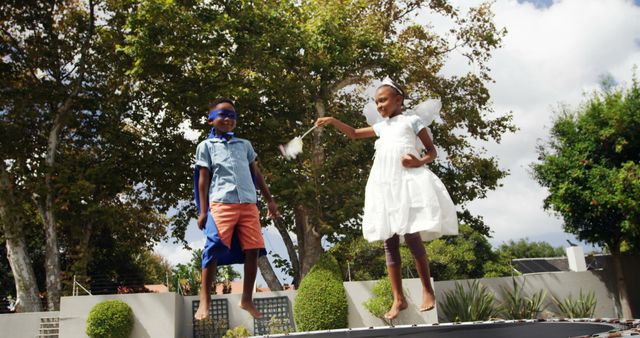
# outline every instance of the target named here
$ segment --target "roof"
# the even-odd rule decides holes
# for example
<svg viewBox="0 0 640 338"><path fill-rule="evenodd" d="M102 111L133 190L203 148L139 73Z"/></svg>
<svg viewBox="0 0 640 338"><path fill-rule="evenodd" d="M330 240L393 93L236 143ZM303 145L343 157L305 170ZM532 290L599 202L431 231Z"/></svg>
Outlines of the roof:
<svg viewBox="0 0 640 338"><path fill-rule="evenodd" d="M524 274L532 273L551 272L570 271L568 263L567 257L544 257L542 258L525 258L513 259L512 262L515 270ZM585 258L587 270L593 270L605 267L610 256L602 254L596 255L586 255Z"/></svg>

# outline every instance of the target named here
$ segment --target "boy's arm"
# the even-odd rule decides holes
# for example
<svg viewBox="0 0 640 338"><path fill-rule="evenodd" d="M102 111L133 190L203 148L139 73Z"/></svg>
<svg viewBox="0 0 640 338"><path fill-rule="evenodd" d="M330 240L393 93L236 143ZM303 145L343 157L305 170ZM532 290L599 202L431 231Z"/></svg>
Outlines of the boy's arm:
<svg viewBox="0 0 640 338"><path fill-rule="evenodd" d="M200 214L198 215L197 224L200 230L204 229L207 219L209 209L208 200L208 193L210 181L209 172L208 168L204 167L199 167L198 193L198 195L200 202Z"/></svg>
<svg viewBox="0 0 640 338"><path fill-rule="evenodd" d="M252 161L250 164L250 169L252 173L256 179L256 183L263 197L267 202L268 212L267 216L272 219L276 219L279 215L277 205L274 200L270 193L269 189L260 171L256 161Z"/></svg>
<svg viewBox="0 0 640 338"><path fill-rule="evenodd" d="M321 127L329 124L333 125L351 139L357 139L364 138L375 137L376 135L372 127L369 127L356 129L345 123L333 117L323 117L316 120L315 125Z"/></svg>

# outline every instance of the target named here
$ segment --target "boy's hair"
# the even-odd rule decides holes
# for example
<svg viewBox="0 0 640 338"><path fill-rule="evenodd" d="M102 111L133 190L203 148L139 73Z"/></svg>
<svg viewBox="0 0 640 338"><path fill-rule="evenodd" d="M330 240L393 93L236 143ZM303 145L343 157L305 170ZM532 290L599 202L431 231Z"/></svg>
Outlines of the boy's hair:
<svg viewBox="0 0 640 338"><path fill-rule="evenodd" d="M235 110L235 103L230 98L222 97L220 98L218 98L211 101L210 102L208 106L208 110L210 110L214 108L218 105L222 103L227 103L231 104L234 108Z"/></svg>

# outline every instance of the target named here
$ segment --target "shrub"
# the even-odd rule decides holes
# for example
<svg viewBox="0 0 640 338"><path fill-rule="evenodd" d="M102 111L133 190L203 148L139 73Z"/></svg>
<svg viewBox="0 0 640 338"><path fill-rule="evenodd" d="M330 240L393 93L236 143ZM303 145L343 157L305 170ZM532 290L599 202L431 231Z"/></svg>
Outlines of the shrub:
<svg viewBox="0 0 640 338"><path fill-rule="evenodd" d="M128 338L133 328L134 321L133 312L126 302L118 300L108 300L99 303L94 306L90 312L87 321L87 327L86 332L89 337L94 338Z"/></svg>
<svg viewBox="0 0 640 338"><path fill-rule="evenodd" d="M298 330L303 331L308 331L344 328L348 326L348 304L339 267L335 258L329 254L324 254L314 266L302 281L296 296L294 304L294 317Z"/></svg>
<svg viewBox="0 0 640 338"><path fill-rule="evenodd" d="M597 302L593 291L583 294L582 288L579 291L578 299L574 300L571 294L562 301L553 296L553 301L559 310L561 316L571 318L592 318L594 314Z"/></svg>
<svg viewBox="0 0 640 338"><path fill-rule="evenodd" d="M223 338L245 338L251 336L250 331L249 333L248 329L243 326L237 326L227 331Z"/></svg>
<svg viewBox="0 0 640 338"><path fill-rule="evenodd" d="M475 280L471 283L467 282L467 290L463 287L461 283L455 282L455 289L444 293L444 300L441 306L442 311L449 321L459 322L476 321L481 321L488 320L495 317L497 313L494 303L494 295L484 286L480 285L479 280Z"/></svg>
<svg viewBox="0 0 640 338"><path fill-rule="evenodd" d="M525 297L523 294L524 281L521 285L513 277L512 279L513 289L511 290L503 287L503 297L505 300L500 309L501 314L508 319L536 319L546 306L542 305L547 293L543 290L539 290L530 297Z"/></svg>
<svg viewBox="0 0 640 338"><path fill-rule="evenodd" d="M384 278L377 281L372 290L374 296L363 303L364 307L372 314L376 317L381 319L388 325L392 324L384 316L393 304L393 295L389 278Z"/></svg>

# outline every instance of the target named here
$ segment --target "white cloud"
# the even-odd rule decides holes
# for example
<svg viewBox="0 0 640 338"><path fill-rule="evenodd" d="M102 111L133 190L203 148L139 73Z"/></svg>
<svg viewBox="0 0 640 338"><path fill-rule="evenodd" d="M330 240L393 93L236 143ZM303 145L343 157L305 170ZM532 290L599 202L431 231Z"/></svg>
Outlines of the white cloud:
<svg viewBox="0 0 640 338"><path fill-rule="evenodd" d="M168 260L172 265L181 264L185 264L190 262L193 254L193 251L185 249L183 245L177 244L171 244L166 242L162 242L155 245L154 251L162 256ZM196 249L204 247L205 240L203 236L202 238L192 241L188 241L189 247Z"/></svg>
<svg viewBox="0 0 640 338"><path fill-rule="evenodd" d="M537 8L531 4L511 1L497 1L493 6L497 27L507 27L508 33L503 42L503 47L495 52L490 65L492 75L496 82L489 85L496 113L503 114L512 111L518 132L504 136L501 144L475 142L486 147L489 155L497 157L501 168L510 170L510 176L502 181L504 186L488 194L487 198L470 204L471 211L482 216L493 231L494 243L526 237L535 238L545 235L562 237L562 221L541 208L546 191L528 175L529 165L537 159L535 147L539 139L547 139L549 127L559 104L567 104L575 109L584 101L584 94L597 89L600 76L609 73L621 84L630 84L633 65L640 65L640 19L640 8L629 1L617 0L572 0L556 1L547 8ZM453 56L445 69L445 74L460 74L468 71L469 67L461 56ZM434 17L420 17L429 22L440 32L446 29L446 20ZM478 1L456 1L461 8L477 5Z"/></svg>

